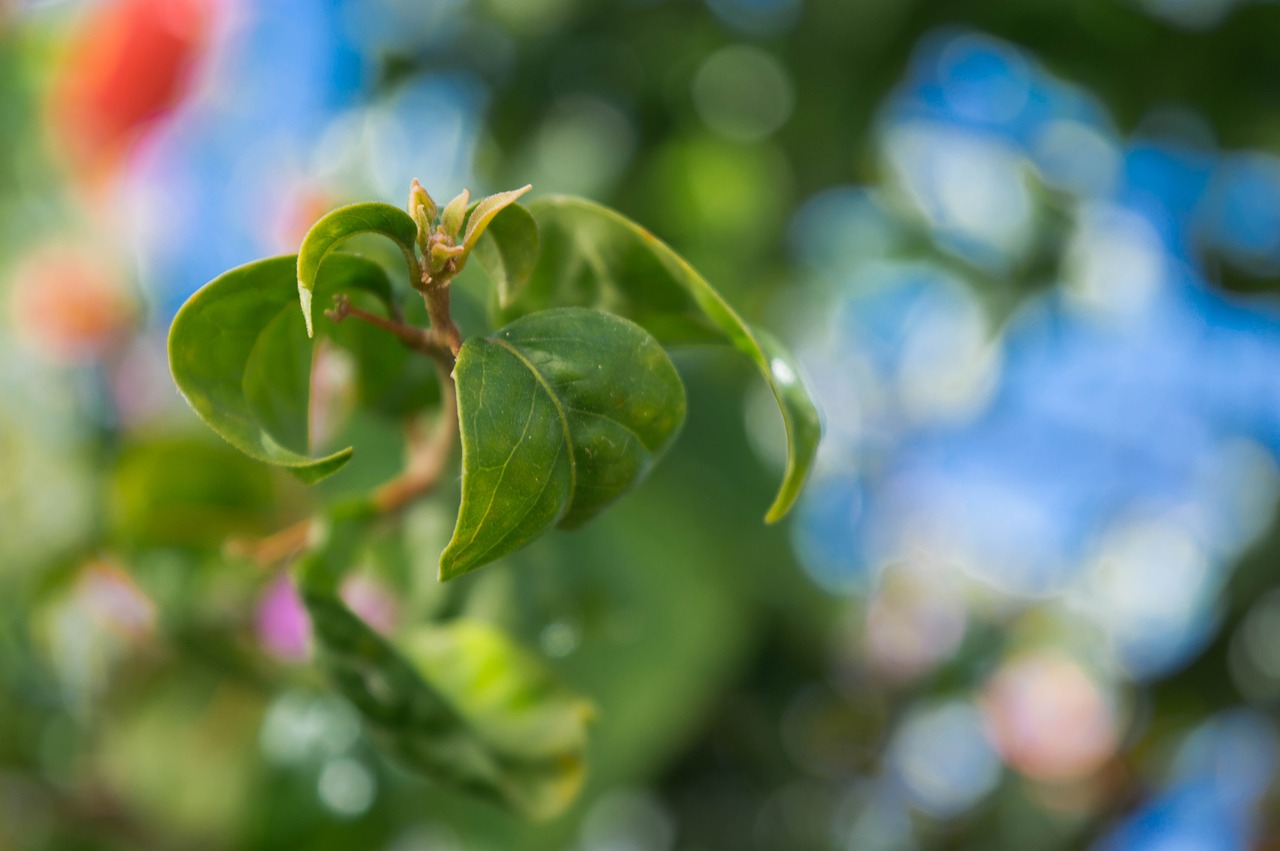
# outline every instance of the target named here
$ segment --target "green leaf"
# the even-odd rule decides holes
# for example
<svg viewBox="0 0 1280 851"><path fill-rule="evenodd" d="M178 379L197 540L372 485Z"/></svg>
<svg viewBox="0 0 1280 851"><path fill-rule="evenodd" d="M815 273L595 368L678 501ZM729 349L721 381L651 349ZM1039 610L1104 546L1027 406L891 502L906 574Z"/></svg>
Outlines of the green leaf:
<svg viewBox="0 0 1280 851"><path fill-rule="evenodd" d="M319 660L343 695L359 709L379 743L406 765L446 788L477 795L509 808L529 819L547 819L563 811L575 799L585 777L586 725L592 713L590 706L563 687L535 660L491 626L478 621L456 621L441 626L419 627L402 640L403 653L364 623L333 595L310 587L304 579L301 587L319 649Z"/></svg>
<svg viewBox="0 0 1280 851"><path fill-rule="evenodd" d="M529 211L517 204L511 204L496 215L471 249L474 256L496 287L498 307L505 308L512 304L533 273L539 252L538 226Z"/></svg>
<svg viewBox="0 0 1280 851"><path fill-rule="evenodd" d="M467 339L459 353L455 371L463 456L461 505L453 537L441 557L440 577L447 580L494 560L534 540L554 526L576 528L638 483L677 435L685 416L684 385L658 341L632 322L610 314L581 308L563 308L537 313L514 322L490 337Z"/></svg>
<svg viewBox="0 0 1280 851"><path fill-rule="evenodd" d="M441 214L440 224L447 236L456 243L462 229L463 223L469 204L470 194L468 189L464 189L447 204Z"/></svg>
<svg viewBox="0 0 1280 851"><path fill-rule="evenodd" d="M765 518L768 523L781 519L791 509L809 473L821 435L820 416L792 357L780 344L748 325L690 264L644 228L612 210L580 198L554 196L535 199L528 207L538 225L541 250L534 274L515 302L499 314L504 322L557 305L576 305L607 310L630 318L666 344L724 342L734 346L754 364L771 387L784 421L788 442L788 460L782 484Z"/></svg>
<svg viewBox="0 0 1280 851"><path fill-rule="evenodd" d="M127 445L119 455L109 483L108 513L114 542L139 547L217 547L234 534L265 534L268 530L275 496L267 469L207 433L197 437L165 436Z"/></svg>
<svg viewBox="0 0 1280 851"><path fill-rule="evenodd" d="M461 241L464 251L461 258L463 262L498 214L511 205L531 189L531 185L527 185L519 189L498 193L484 198L470 208L465 233Z"/></svg>
<svg viewBox="0 0 1280 851"><path fill-rule="evenodd" d="M405 258L411 285L417 286L419 273L414 247L417 236L417 226L412 217L400 209L385 203L369 202L345 206L328 213L315 223L305 236L298 252L296 278L297 292L309 337L314 334L312 304L313 292L323 261L342 241L355 234L373 232L387 236L397 244Z"/></svg>
<svg viewBox="0 0 1280 851"><path fill-rule="evenodd" d="M295 256L289 255L258 261L230 270L203 287L186 302L175 318L169 333L169 363L176 385L196 413L218 434L250 457L288 468L303 481L314 482L337 471L353 454L350 446L323 457L310 457L307 432L312 345L296 319ZM314 290L325 300L339 293L389 304L392 294L385 273L376 263L353 255L335 254L327 261ZM326 318L320 325L326 336L336 327ZM365 335L384 334L376 329L364 328Z"/></svg>

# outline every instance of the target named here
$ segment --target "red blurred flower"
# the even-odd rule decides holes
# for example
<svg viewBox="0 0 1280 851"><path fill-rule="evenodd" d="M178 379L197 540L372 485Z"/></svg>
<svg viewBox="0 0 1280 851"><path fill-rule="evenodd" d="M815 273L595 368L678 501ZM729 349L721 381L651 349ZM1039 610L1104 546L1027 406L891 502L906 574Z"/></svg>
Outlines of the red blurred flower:
<svg viewBox="0 0 1280 851"><path fill-rule="evenodd" d="M57 69L51 93L50 117L53 133L80 177L98 180L117 170L137 140L156 119L171 110L188 91L195 67L208 45L216 0L106 0L91 11L71 39L61 66Z"/></svg>

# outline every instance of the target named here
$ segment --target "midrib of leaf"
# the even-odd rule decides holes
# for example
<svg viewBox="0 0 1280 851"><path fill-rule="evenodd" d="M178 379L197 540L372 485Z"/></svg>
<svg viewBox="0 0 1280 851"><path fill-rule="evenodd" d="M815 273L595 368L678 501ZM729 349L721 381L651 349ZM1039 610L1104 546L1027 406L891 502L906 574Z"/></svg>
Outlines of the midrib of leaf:
<svg viewBox="0 0 1280 851"><path fill-rule="evenodd" d="M498 467L482 467L481 470L499 470L498 480L484 512L477 524L476 530L468 541L467 546L473 545L481 528L492 512L493 502L510 466L512 460L520 449L536 410L536 390L530 402L530 409L521 431L521 437L512 448L504 462ZM483 392L483 370L482 376L481 395Z"/></svg>
<svg viewBox="0 0 1280 851"><path fill-rule="evenodd" d="M551 479L548 475L539 491L530 502L528 506L518 519L518 523L500 537L495 540L477 555L472 558L482 558L494 550L500 548L510 538L519 531L519 525L537 505L550 483ZM476 530L466 547L472 545L491 509L493 497L492 495L484 517L477 524ZM560 452L565 451L561 448L557 448L557 453L552 459L552 467L559 456ZM574 471L572 455L570 453L570 469L572 478Z"/></svg>
<svg viewBox="0 0 1280 851"><path fill-rule="evenodd" d="M567 414L559 398L547 380L529 360L516 348L500 338L488 337L489 341L505 349L520 361L530 372L551 401L559 417L565 442L569 452L570 478L569 497L565 507L571 505L577 489L577 474L574 445Z"/></svg>

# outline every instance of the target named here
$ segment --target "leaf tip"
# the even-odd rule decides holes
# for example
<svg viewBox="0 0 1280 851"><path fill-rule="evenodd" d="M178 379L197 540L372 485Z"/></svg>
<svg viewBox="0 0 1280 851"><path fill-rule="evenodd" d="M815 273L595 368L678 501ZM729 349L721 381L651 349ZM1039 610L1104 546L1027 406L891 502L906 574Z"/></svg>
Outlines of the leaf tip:
<svg viewBox="0 0 1280 851"><path fill-rule="evenodd" d="M300 278L298 281L298 290L300 306L305 320L308 338L314 338L314 332L312 310L312 292Z"/></svg>
<svg viewBox="0 0 1280 851"><path fill-rule="evenodd" d="M438 577L440 582L446 582L457 578L489 563L495 559L485 557L482 553L479 558L474 551L469 551L468 547L459 544L455 536L441 553Z"/></svg>
<svg viewBox="0 0 1280 851"><path fill-rule="evenodd" d="M444 583L456 578L466 572L465 568L459 569L456 560L450 555L448 549L442 554L439 565L438 578L439 582Z"/></svg>
<svg viewBox="0 0 1280 851"><path fill-rule="evenodd" d="M768 510L764 518L764 523L768 525L775 524L785 518L791 511L798 498L799 492L799 487L789 487L790 482L786 482L775 498L773 503Z"/></svg>
<svg viewBox="0 0 1280 851"><path fill-rule="evenodd" d="M773 525L785 518L789 511L789 506L780 508L776 503L767 511L763 522L767 525Z"/></svg>
<svg viewBox="0 0 1280 851"><path fill-rule="evenodd" d="M307 485L313 485L334 474L347 464L354 454L354 447L347 447L324 458L316 459L304 464L287 467L297 480Z"/></svg>

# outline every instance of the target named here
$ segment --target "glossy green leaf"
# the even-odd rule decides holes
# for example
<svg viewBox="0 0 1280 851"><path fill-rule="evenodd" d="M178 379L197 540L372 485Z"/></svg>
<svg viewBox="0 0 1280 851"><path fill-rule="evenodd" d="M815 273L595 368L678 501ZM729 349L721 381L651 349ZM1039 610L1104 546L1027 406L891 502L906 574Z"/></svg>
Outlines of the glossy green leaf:
<svg viewBox="0 0 1280 851"><path fill-rule="evenodd" d="M307 430L312 345L296 318L295 257L290 255L254 262L226 272L195 293L176 315L169 334L169 361L174 380L191 407L215 432L251 457L288 468L304 481L314 482L338 470L353 454L350 447L322 457L310 457ZM335 253L326 263L314 290L326 300L339 293L390 303L391 291L385 273L376 263L356 256ZM335 326L326 319L321 323L327 335ZM364 334L382 333L367 327Z"/></svg>
<svg viewBox="0 0 1280 851"><path fill-rule="evenodd" d="M417 236L417 225L406 212L385 203L369 202L345 206L328 213L314 224L304 238L297 256L296 286L308 336L313 336L314 330L312 305L313 293L323 261L343 240L360 233L379 233L392 239L405 257L411 285L416 285L419 273L414 247Z"/></svg>
<svg viewBox="0 0 1280 851"><path fill-rule="evenodd" d="M538 259L539 245L538 227L529 211L516 203L502 209L491 221L472 249L472 254L495 285L498 305L502 308L510 306L530 279Z"/></svg>
<svg viewBox="0 0 1280 851"><path fill-rule="evenodd" d="M336 596L312 589L303 581L303 596L313 624L320 660L339 690L360 710L379 743L403 763L444 787L486 798L531 819L546 819L563 811L577 796L585 775L586 728L591 707L554 680L540 664L493 627L478 621L455 621L442 626L420 627L401 640L402 652L360 620Z"/></svg>
<svg viewBox="0 0 1280 851"><path fill-rule="evenodd" d="M556 196L535 199L528 207L539 227L540 253L532 278L513 303L500 313L503 322L555 306L576 305L611 311L635 321L664 343L728 342L753 362L770 385L782 415L788 438L788 460L783 482L765 518L769 523L782 518L792 507L811 468L821 434L820 416L792 357L780 344L748 325L716 291L678 254L642 227L610 209L579 198Z"/></svg>
<svg viewBox="0 0 1280 851"><path fill-rule="evenodd" d="M441 557L440 577L447 580L494 560L534 540L554 526L578 527L639 482L677 434L685 417L684 385L657 340L635 324L610 314L578 307L539 312L514 322L490 337L468 339L461 349L455 369L463 455L462 501L453 537Z"/></svg>

